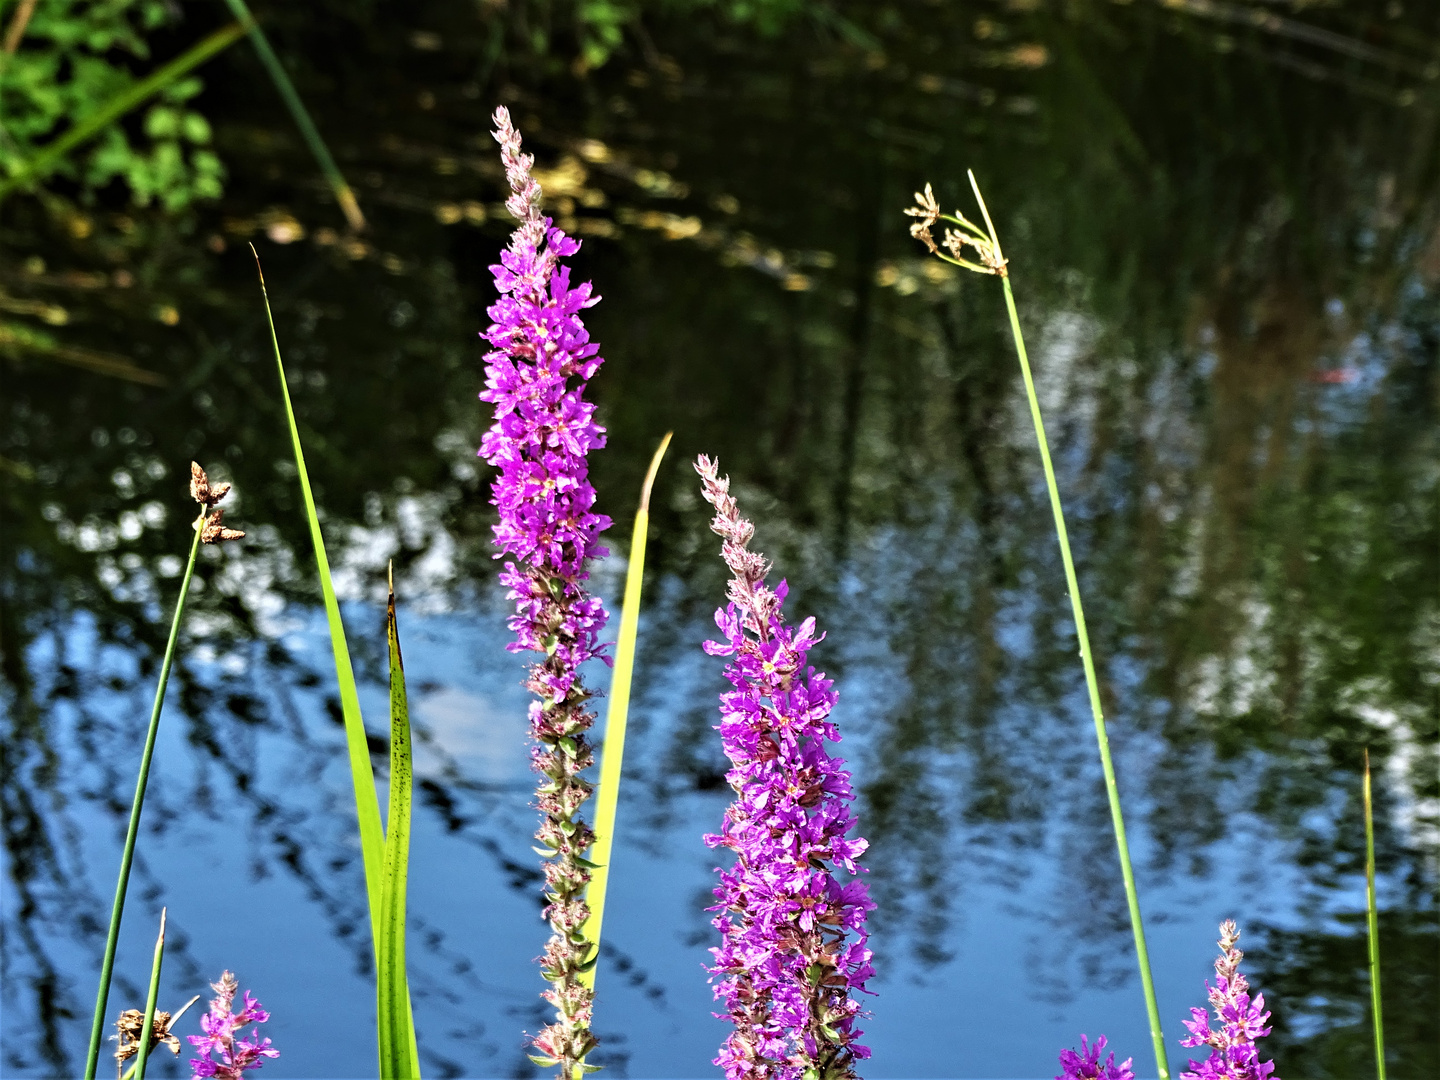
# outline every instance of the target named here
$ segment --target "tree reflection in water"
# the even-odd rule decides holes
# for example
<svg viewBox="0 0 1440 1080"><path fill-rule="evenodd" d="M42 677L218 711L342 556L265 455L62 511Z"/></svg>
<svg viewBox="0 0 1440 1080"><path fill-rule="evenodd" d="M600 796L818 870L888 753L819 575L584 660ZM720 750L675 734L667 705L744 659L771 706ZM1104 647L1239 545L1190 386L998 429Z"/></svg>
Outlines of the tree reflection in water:
<svg viewBox="0 0 1440 1080"><path fill-rule="evenodd" d="M282 334L356 641L380 670L373 597L385 557L443 630L487 648L500 621L490 581L488 479L474 461L486 269L508 229L483 117L500 98L534 131L555 212L588 239L579 260L607 298L593 321L612 359L597 389L613 445L594 462L602 502L614 513L638 483L653 437L668 429L724 458L794 591L793 605L835 628L822 664L845 682L877 901L877 954L915 977L975 947L966 897L1007 885L1035 929L1022 958L1038 996L1057 1001L1128 977L1122 908L1040 479L996 299L916 257L899 211L926 176L954 203L967 165L977 169L1011 245L1095 636L1124 794L1146 836L1141 896L1181 881L1212 884L1234 909L1265 901L1273 927L1249 935L1256 984L1276 1008L1279 1072L1350 1076L1364 1056L1364 943L1351 921L1360 866L1358 768L1363 745L1380 761L1389 1036L1414 1076L1434 1068L1436 790L1436 284L1440 277L1435 84L1420 71L1437 34L1421 13L1369 24L1359 4L1303 13L1335 41L1208 22L1202 13L1092 3L1076 8L837 3L878 48L798 22L771 39L712 21L649 15L635 49L586 74L483 43L498 16L438 4L392 12L276 12L275 39L310 68L308 97L361 190L373 233L342 237L282 119L248 97L252 60L228 54L211 69L205 103L233 181L221 205L170 217L115 205L12 199L3 207L6 376L0 617L5 692L5 1068L72 1070L111 856L172 577L179 467L192 458L236 483L251 538L205 564L166 722L171 754L144 835L230 839L246 873L288 879L362 970L367 963L347 792L326 775L339 746L322 665L307 651L308 553L267 370L263 324L239 238L269 235ZM691 486L671 476L657 504L630 801L642 850L675 843L666 818L724 782L708 705L715 676L693 658L723 584ZM484 960L429 926L415 991L449 1029L431 1071L520 1070L515 1030L540 1023L530 998L490 985ZM529 905L538 889L519 841L531 828L522 790L462 757L437 726L424 790L431 826ZM163 388L61 365L103 353L163 377ZM141 897L157 908L176 870L141 843ZM213 977L187 948L181 912L171 970L198 987ZM663 974L628 960L630 981L659 993ZM440 52L411 48L415 25L440 37ZM434 671L435 694L460 676Z"/></svg>

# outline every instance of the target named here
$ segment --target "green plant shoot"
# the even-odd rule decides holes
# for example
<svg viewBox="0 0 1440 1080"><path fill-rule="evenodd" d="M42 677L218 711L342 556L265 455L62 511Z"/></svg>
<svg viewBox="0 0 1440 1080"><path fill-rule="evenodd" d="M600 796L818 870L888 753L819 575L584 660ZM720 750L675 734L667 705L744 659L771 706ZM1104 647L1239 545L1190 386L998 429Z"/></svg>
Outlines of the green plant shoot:
<svg viewBox="0 0 1440 1080"><path fill-rule="evenodd" d="M378 968L385 844L367 738L346 637L334 588L300 437L289 393L284 366L258 254L252 243L279 381L309 528L313 544L330 635L355 799L372 933ZM418 1057L412 1023L409 1038L411 1049L411 1075L419 1076Z"/></svg>
<svg viewBox="0 0 1440 1080"><path fill-rule="evenodd" d="M1371 772L1367 747L1364 753L1363 799L1366 851L1367 926L1369 971L1372 1005L1372 1019L1378 1080L1386 1080L1386 1064L1384 1042L1381 991L1378 925L1375 878L1375 853Z"/></svg>
<svg viewBox="0 0 1440 1080"><path fill-rule="evenodd" d="M135 1074L136 1080L144 1080L148 1057L152 1047L154 1021L157 1008L158 995L165 940L166 909L162 908L159 931L154 951L152 969L138 1051Z"/></svg>
<svg viewBox="0 0 1440 1080"><path fill-rule="evenodd" d="M984 230L958 213L951 215L941 213L929 184L917 198L918 206L906 209L907 215L921 219L910 230L940 259L969 271L1001 277L1016 354L1019 361L1043 467L1075 625L1111 815L1146 1006L1158 1077L1169 1080L1170 1074L1116 778L1112 760L1092 652L1055 474L1005 259L994 226L972 171L968 171L970 183L986 226ZM944 244L937 245L929 230L939 220L956 226L959 231L947 229ZM966 247L974 249L975 259L964 257Z"/></svg>
<svg viewBox="0 0 1440 1080"><path fill-rule="evenodd" d="M343 623L334 589L319 521L299 433L292 405L272 313L258 256L252 243L251 250L255 255L262 293L307 521L313 545L330 635L338 691L340 697L354 792L373 935L377 940L384 838L365 728Z"/></svg>
<svg viewBox="0 0 1440 1080"><path fill-rule="evenodd" d="M411 1069L411 1023L406 986L405 919L413 777L409 716L402 658L399 641L392 568L387 608L387 638L389 659L391 724L389 801L381 895L380 934L377 943L377 1018L381 1077L410 1080L419 1075Z"/></svg>
<svg viewBox="0 0 1440 1080"><path fill-rule="evenodd" d="M591 860L595 865L586 895L590 915L581 927L581 934L595 945L594 961L599 954L610 862L613 855L618 799L637 639L648 529L650 494L662 460L673 435L672 431L665 435L654 454L644 481L633 531L609 701L597 800L594 843ZM580 976L580 981L594 990L597 965L592 963Z"/></svg>

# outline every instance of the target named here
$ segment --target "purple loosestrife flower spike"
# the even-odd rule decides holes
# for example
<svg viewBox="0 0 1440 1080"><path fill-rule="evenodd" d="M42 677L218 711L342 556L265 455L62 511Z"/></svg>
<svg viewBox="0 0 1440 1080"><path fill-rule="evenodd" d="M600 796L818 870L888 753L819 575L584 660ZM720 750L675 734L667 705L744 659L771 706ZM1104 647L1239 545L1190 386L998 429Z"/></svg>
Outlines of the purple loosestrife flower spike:
<svg viewBox="0 0 1440 1080"><path fill-rule="evenodd" d="M498 470L491 497L499 512L494 541L508 560L500 577L517 609L509 624L517 639L507 648L544 654L530 669L532 766L540 776L536 801L544 819L536 835L547 850L545 915L554 930L540 963L551 988L543 995L557 1009L557 1020L536 1035L537 1063L560 1066L559 1075L568 1080L596 1042L590 1030L593 995L579 977L594 962L593 945L579 934L590 913L583 894L591 876L582 858L595 839L591 828L576 815L593 788L579 775L594 762L586 734L595 719L587 704L592 695L580 678L581 665L601 653L597 637L607 618L603 605L585 589L587 560L607 553L597 540L611 519L593 512L595 492L588 479L587 452L605 445L605 429L593 421L594 405L584 399L586 383L604 363L579 314L598 301L588 283L571 287L569 269L559 262L581 246L540 214L541 190L506 108L500 107L493 116L511 196L505 205L520 222L493 272L500 297L488 310L485 400L494 404L494 423L483 438L479 454Z"/></svg>
<svg viewBox="0 0 1440 1080"><path fill-rule="evenodd" d="M1189 1048L1211 1046L1210 1056L1203 1062L1189 1061L1189 1069L1181 1074L1180 1080L1275 1080L1273 1063L1260 1060L1254 1040L1269 1034L1272 1029L1265 1024L1271 1014L1264 1010L1263 994L1250 998L1248 982L1238 968L1244 953L1234 947L1240 935L1234 921L1226 920L1220 927L1220 957L1215 961L1216 983L1212 988L1207 981L1208 996L1218 1023L1214 1028L1204 1009L1191 1008L1192 1019L1183 1022L1191 1034L1181 1039L1181 1045Z"/></svg>
<svg viewBox="0 0 1440 1080"><path fill-rule="evenodd" d="M724 641L704 643L707 654L732 657L724 673L734 689L720 696L722 740L733 767L726 776L737 795L725 814L723 832L705 837L708 846L733 849L735 865L720 873L714 924L724 937L710 972L735 1028L714 1060L731 1080L838 1080L855 1077L855 1061L871 1056L856 1025L861 1005L852 997L873 973L865 921L873 906L864 882L837 880L831 865L857 876L866 840L846 838L854 826L850 777L841 758L829 756L824 743L840 741L839 731L829 717L837 699L832 681L806 664L806 653L820 640L812 617L796 628L785 625L781 609L788 590L784 581L773 592L764 582L771 565L748 547L754 524L741 517L716 464L702 455L696 464L705 497L717 510L711 528L723 538L722 556L732 572L728 605L715 614Z"/></svg>
<svg viewBox="0 0 1440 1080"><path fill-rule="evenodd" d="M1087 1037L1082 1034L1080 1053L1067 1049L1060 1052L1061 1074L1054 1080L1136 1080L1132 1068L1132 1059L1127 1059L1119 1065L1115 1064L1113 1051L1102 1064L1100 1057L1107 1044L1106 1036L1098 1036L1093 1046L1087 1043Z"/></svg>
<svg viewBox="0 0 1440 1080"><path fill-rule="evenodd" d="M209 1011L201 1020L203 1035L187 1037L189 1041L203 1057L190 1059L193 1080L242 1080L243 1072L261 1068L264 1058L278 1058L279 1052L272 1048L270 1039L259 1036L258 1025L247 1038L242 1030L246 1025L266 1023L271 1016L248 991L243 995L242 1008L236 1013L233 1003L238 984L233 974L227 970L212 987L218 996L210 1001ZM212 1055L218 1055L218 1060L212 1060Z"/></svg>

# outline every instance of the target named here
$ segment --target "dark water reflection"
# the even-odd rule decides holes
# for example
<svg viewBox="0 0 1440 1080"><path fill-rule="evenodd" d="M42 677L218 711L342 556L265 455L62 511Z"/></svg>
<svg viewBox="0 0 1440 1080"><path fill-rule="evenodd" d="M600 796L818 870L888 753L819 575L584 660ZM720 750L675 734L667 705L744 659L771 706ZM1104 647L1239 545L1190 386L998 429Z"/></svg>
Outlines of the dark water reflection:
<svg viewBox="0 0 1440 1080"><path fill-rule="evenodd" d="M1168 1034L1201 995L1213 923L1230 914L1247 926L1255 979L1276 1009L1275 1053L1283 1076L1350 1077L1369 1069L1358 791L1362 747L1378 762L1386 1007L1396 1077L1437 1069L1437 454L1440 231L1433 15L1239 4L1276 17L1258 29L1206 18L1218 5L834 4L850 23L804 20L768 39L713 18L648 16L632 50L587 75L519 43L524 7L429 5L276 12L275 35L372 220L370 234L347 238L248 53L236 49L211 67L205 101L232 179L221 206L181 218L55 199L7 202L0 272L7 326L48 327L59 352L13 352L4 370L2 631L6 705L3 1067L15 1075L72 1075L82 1049L113 866L184 533L179 472L191 457L236 483L245 546L208 555L175 682L121 960L123 998L139 999L149 912L167 902L179 928L166 985L182 1000L228 964L264 991L292 1075L349 1076L371 1067L365 944L350 800L299 511L245 239L262 249L355 647L378 675L384 559L396 558L423 752L414 931L422 1034L435 1075L528 1075L517 1032L542 1024L530 959L541 947L515 664L502 653L476 395L489 264L506 232L487 110L508 101L541 158L551 207L588 240L577 264L605 297L591 321L610 361L595 386L612 444L593 464L604 505L622 525L655 439L678 430L658 498L615 915L614 1005L599 1021L616 1075L701 1075L718 1036L703 981L707 855L697 840L723 807L723 760L710 728L719 671L697 651L724 579L685 458L717 452L803 611L819 615L863 794L882 977L874 1018L876 1076L1040 1076L1060 1043L1101 1027L1142 1062L1146 1045L1106 812L1033 441L994 283L951 277L910 243L899 210L926 179L951 203L975 167L1005 236L1062 478L1150 914ZM98 354L160 375L163 387L94 373ZM936 1043L960 1011L963 1053Z"/></svg>

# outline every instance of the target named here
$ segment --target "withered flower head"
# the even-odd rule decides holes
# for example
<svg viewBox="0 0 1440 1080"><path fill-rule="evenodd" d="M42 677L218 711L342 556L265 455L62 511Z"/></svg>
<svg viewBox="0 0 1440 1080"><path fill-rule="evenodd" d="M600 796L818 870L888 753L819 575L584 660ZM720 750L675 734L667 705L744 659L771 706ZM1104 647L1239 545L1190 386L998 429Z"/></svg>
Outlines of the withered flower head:
<svg viewBox="0 0 1440 1080"><path fill-rule="evenodd" d="M190 492L192 497L200 504L207 507L213 507L227 495L231 488L231 484L221 484L211 485L205 472L197 463L192 461Z"/></svg>
<svg viewBox="0 0 1440 1080"><path fill-rule="evenodd" d="M1008 261L999 255L996 247L991 241L966 233L946 228L943 246L949 250L955 259L965 259L963 250L966 245L973 247L987 273L1005 276Z"/></svg>
<svg viewBox="0 0 1440 1080"><path fill-rule="evenodd" d="M141 1010L129 1009L122 1012L116 1022L118 1034L112 1037L118 1044L114 1055L118 1063L122 1064L130 1058L138 1054L144 1025L144 1014ZM168 1011L158 1010L153 1018L151 1040L152 1049L165 1044L177 1057L180 1053L180 1043L178 1038L169 1031L173 1016Z"/></svg>
<svg viewBox="0 0 1440 1080"><path fill-rule="evenodd" d="M1008 276L1007 261L1002 255L992 229L989 236L957 210L953 216L942 215L931 186L927 184L924 191L915 194L917 205L905 209L904 214L919 219L910 226L911 235L922 242L932 254L957 261L974 271L1002 276ZM942 217L963 226L961 230L946 228L943 239L938 246L930 230ZM973 249L974 255L968 259L964 250L967 246ZM941 247L948 251L949 255L942 254ZM976 187L976 196L979 201L979 193ZM988 214L985 219L988 227Z"/></svg>
<svg viewBox="0 0 1440 1080"><path fill-rule="evenodd" d="M940 210L931 186L928 182L923 193L914 193L918 206L908 208L903 212L907 215L921 219L910 226L911 235L925 244L931 253L939 253L929 228L938 220Z"/></svg>
<svg viewBox="0 0 1440 1080"><path fill-rule="evenodd" d="M917 206L908 208L904 211L906 215L921 218L925 227L933 226L940 216L940 210L931 185L927 183L923 192L914 193Z"/></svg>
<svg viewBox="0 0 1440 1080"><path fill-rule="evenodd" d="M243 538L246 534L242 531L225 528L222 523L224 509L215 509L204 521L201 531L201 541L207 544L216 543Z"/></svg>

